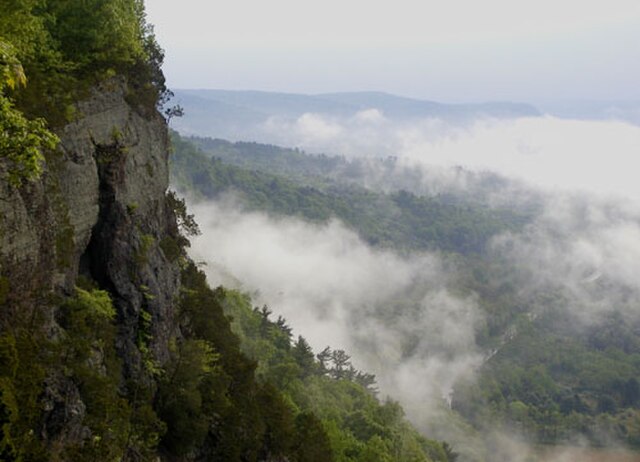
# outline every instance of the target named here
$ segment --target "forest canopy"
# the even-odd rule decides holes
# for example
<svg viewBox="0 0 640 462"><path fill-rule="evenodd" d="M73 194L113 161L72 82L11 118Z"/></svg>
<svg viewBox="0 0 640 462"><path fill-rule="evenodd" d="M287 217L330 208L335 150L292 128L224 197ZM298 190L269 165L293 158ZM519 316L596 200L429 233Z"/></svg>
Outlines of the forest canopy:
<svg viewBox="0 0 640 462"><path fill-rule="evenodd" d="M155 40L152 28L146 23L143 2L139 0L8 0L0 3L0 158L6 161L10 183L15 185L40 175L44 152L55 147L58 138L50 131L74 118L74 103L101 81L119 75L127 79L130 89L129 100L136 109L148 116L154 112L157 104L168 94L160 67L164 55Z"/></svg>

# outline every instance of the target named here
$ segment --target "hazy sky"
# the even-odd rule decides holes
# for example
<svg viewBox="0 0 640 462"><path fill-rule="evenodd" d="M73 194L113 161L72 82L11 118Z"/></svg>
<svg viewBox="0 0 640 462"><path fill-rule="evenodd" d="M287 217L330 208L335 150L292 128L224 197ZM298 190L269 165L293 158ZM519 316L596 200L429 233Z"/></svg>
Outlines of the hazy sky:
<svg viewBox="0 0 640 462"><path fill-rule="evenodd" d="M376 2L360 0L327 0L312 2L301 0L180 0L146 0L148 15L167 54L165 68L170 85L175 88L205 88L250 89L308 93L332 91L379 90L404 95L445 101L595 99L640 100L640 2L635 0L531 0L526 2L509 0L384 0Z"/></svg>

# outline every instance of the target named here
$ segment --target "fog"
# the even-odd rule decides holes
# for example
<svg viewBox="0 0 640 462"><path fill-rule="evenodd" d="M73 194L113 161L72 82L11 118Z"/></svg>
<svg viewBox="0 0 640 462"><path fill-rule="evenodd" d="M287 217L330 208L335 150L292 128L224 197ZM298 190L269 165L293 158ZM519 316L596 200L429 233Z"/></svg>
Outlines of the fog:
<svg viewBox="0 0 640 462"><path fill-rule="evenodd" d="M437 255L425 253L403 258L390 251L373 249L336 220L320 227L292 219L274 219L260 213L243 212L231 197L220 202L195 205L190 208L198 218L203 234L192 242L192 256L208 263L205 270L212 284L228 283L224 274L229 271L243 283L239 288L254 294L254 304L267 303L276 314L284 316L293 327L295 333L303 335L318 352L327 346L348 351L356 367L376 374L382 393L402 398L408 409L417 410L416 414L429 413L447 401L453 384L462 377L469 378L483 358L474 343L474 329L481 316L474 297L458 297L449 292L448 285L452 271ZM395 309L399 299L406 298L408 293L414 293L413 302L401 306L407 311L391 314L385 310ZM417 339L408 348L408 339ZM416 388L416 379L423 385Z"/></svg>
<svg viewBox="0 0 640 462"><path fill-rule="evenodd" d="M521 233L515 234L507 233L493 239L492 249L495 253L504 255L517 267L526 281L520 289L523 296L532 296L535 292L555 290L560 290L576 319L587 325L592 325L601 320L602 315L610 312L613 308L630 318L637 318L640 314L637 308L640 301L640 282L637 277L640 272L640 211L635 203L607 201L588 195L579 196L565 194L551 197L547 200L543 213Z"/></svg>
<svg viewBox="0 0 640 462"><path fill-rule="evenodd" d="M545 117L504 120L484 119L453 125L436 119L400 123L389 119L379 110L371 109L340 120L310 113L293 120L272 119L263 127L281 138L281 144L354 158L396 157L394 171L381 174L374 161L361 171L362 181L376 188L401 188L428 194L466 191L481 197L485 172L496 172L507 180L493 184L487 197L493 205L524 204L534 195L541 205L538 215L520 232L504 233L494 237L487 252L504 260L519 280L519 297L532 303L532 314L536 314L535 294L555 292L562 295L563 306L576 320L576 328L594 325L614 307L628 317L637 319L640 295L640 189L635 160L640 149L640 127L617 121L579 121ZM475 443L463 423L457 422L448 409L452 387L460 380L473 380L487 353L476 344L476 330L486 319L475 293L460 294L454 287L461 270L445 254L425 252L402 256L389 249L372 248L338 220L320 226L292 218L277 218L244 210L238 198L231 195L214 202L190 204L204 234L193 241L192 254L196 260L207 262L205 269L212 284L232 284L252 294L256 305L267 303L276 315L281 315L320 352L326 345L348 351L356 367L376 374L382 396L389 394L400 401L413 423L433 436L447 439L462 447ZM526 460L531 455L518 437L499 432L484 441L491 452L503 460ZM556 452L548 460L570 460L570 453Z"/></svg>
<svg viewBox="0 0 640 462"><path fill-rule="evenodd" d="M547 190L580 191L640 199L640 186L636 172L640 164L638 153L640 146L640 126L617 120L601 121L562 119L549 116L511 119L477 119L464 123L451 124L438 119L427 119L409 122L399 122L389 119L379 110L373 108L355 114L348 118L327 117L320 114L307 113L296 119L272 118L265 123L263 129L276 144L299 147L311 153L319 152L350 157L398 157L403 165L416 169L430 170L440 167L462 166L475 171L490 171L524 181L535 187Z"/></svg>

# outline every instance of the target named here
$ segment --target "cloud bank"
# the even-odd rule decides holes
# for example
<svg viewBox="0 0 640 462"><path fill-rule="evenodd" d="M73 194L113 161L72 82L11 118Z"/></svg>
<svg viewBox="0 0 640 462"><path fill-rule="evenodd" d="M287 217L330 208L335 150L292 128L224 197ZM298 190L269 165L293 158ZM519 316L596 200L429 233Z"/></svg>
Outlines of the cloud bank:
<svg viewBox="0 0 640 462"><path fill-rule="evenodd" d="M297 146L309 152L322 152L350 157L398 157L402 165L414 169L431 170L435 168L460 166L473 171L491 171L526 182L533 186L553 191L587 191L602 195L627 196L640 201L640 185L636 173L640 164L640 127L619 121L588 121L561 119L548 116L510 119L476 119L468 123L453 124L437 119L416 120L411 122L398 122L385 117L381 111L372 108L355 114L351 117L339 118L307 113L296 119L272 118L265 123L263 129L275 142L287 146Z"/></svg>

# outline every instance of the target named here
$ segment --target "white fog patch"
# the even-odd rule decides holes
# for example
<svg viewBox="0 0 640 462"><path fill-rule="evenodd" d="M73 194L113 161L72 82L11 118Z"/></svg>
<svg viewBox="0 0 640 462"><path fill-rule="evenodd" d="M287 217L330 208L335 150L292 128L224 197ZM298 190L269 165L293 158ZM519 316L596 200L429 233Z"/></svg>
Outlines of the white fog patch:
<svg viewBox="0 0 640 462"><path fill-rule="evenodd" d="M476 171L492 171L545 189L586 191L606 195L631 196L640 200L640 186L636 173L640 165L640 127L619 121L592 121L561 119L549 116L506 119L480 118L464 122L449 122L438 118L404 121L387 118L382 112L372 108L348 117L326 117L321 114L305 114L297 119L270 119L262 129L277 143L287 146L297 146L309 152L319 152L350 157L380 157L393 156L417 168L428 169L459 166Z"/></svg>
<svg viewBox="0 0 640 462"><path fill-rule="evenodd" d="M434 287L427 292L419 304L419 311L400 314L392 320L369 317L363 317L364 328L363 333L376 333L372 341L360 343L368 347L361 349L367 360L379 373L378 380L382 390L393 390L395 396L401 400L410 419L423 428L431 422L438 405L449 405L454 385L461 379L469 379L480 365L482 358L475 343L475 326L482 319L475 298L458 298L443 288ZM406 346L403 341L408 337L416 339L409 352L403 350Z"/></svg>
<svg viewBox="0 0 640 462"><path fill-rule="evenodd" d="M507 257L513 266L526 275L526 282L520 289L524 297L551 290L558 290L565 298L566 307L578 318L589 325L599 321L601 316L615 309L629 316L638 317L637 304L640 300L640 282L637 276L640 272L640 210L632 203L604 201L592 196L557 195L547 201L544 211L537 220L520 233L515 234L507 233L495 238L492 244L493 251Z"/></svg>
<svg viewBox="0 0 640 462"><path fill-rule="evenodd" d="M423 141L425 136L437 136L445 131L454 130L452 126L437 118L403 122L399 122L385 116L384 112L376 108L369 108L342 117L332 116L316 113L306 113L296 118L278 117L271 117L262 124L260 138L279 145L299 147L309 152L352 157L375 157L398 156L404 152L406 144L414 145L412 134L416 134L416 141Z"/></svg>
<svg viewBox="0 0 640 462"><path fill-rule="evenodd" d="M420 160L438 165L458 165L477 170L488 170L526 181L536 186L553 190L576 190L607 194L631 195L640 199L640 186L633 171L638 165L635 154L640 148L640 127L620 122L562 120L550 117L538 117L507 120L480 120L469 129L465 129L453 135L446 135L435 140L419 140L409 144L401 156Z"/></svg>
<svg viewBox="0 0 640 462"><path fill-rule="evenodd" d="M357 112L353 118L356 123L367 124L378 126L388 122L388 119L385 118L383 111L378 109L372 108Z"/></svg>
<svg viewBox="0 0 640 462"><path fill-rule="evenodd" d="M390 251L372 249L337 221L317 226L293 219L274 219L260 213L241 212L232 202L225 201L191 206L203 232L202 237L193 240L191 253L195 259L209 262L205 270L212 285L223 282L219 270L220 266L243 282L241 289L257 294L254 304L267 303L276 315L281 315L319 351L328 345L335 349L344 349L350 354L356 367L376 374L383 394L391 394L404 404L416 422L425 423L436 408L446 405L454 383L463 378L469 379L483 358L475 344L474 328L482 317L474 297L459 298L446 289L450 274L436 255L423 253L409 258L403 258ZM410 307L395 303L411 291L421 294Z"/></svg>
<svg viewBox="0 0 640 462"><path fill-rule="evenodd" d="M259 213L243 213L232 204L211 203L192 207L203 231L203 237L193 241L192 249L194 257L223 266L242 281L247 290L259 291L261 302L267 302L295 326L299 326L316 348L322 348L328 344L335 348L350 348L349 324L344 322L347 308L358 309L389 297L396 291L406 289L417 267L407 264L392 253L375 252L361 242L357 235L335 221L318 229L299 220L287 219L276 220ZM216 277L212 274L212 282L216 284Z"/></svg>
<svg viewBox="0 0 640 462"><path fill-rule="evenodd" d="M296 132L312 141L319 141L335 139L343 133L343 128L337 123L323 118L315 114L307 113L296 120L295 126Z"/></svg>

